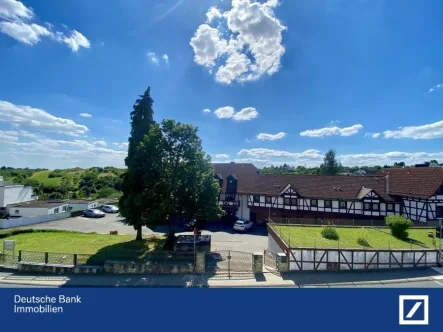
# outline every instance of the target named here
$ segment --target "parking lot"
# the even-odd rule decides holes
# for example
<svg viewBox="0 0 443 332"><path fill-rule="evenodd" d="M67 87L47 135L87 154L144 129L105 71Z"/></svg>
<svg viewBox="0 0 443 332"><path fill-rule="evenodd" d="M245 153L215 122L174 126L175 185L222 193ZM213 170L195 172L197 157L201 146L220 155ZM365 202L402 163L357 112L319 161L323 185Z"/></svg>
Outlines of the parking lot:
<svg viewBox="0 0 443 332"><path fill-rule="evenodd" d="M212 245L212 250L231 250L251 252L260 252L267 248L267 232L265 226L257 226L244 235L233 231L232 226L223 225L217 222L213 222L203 228L202 234L207 235L211 235ZM102 218L87 218L82 216L64 219L33 225L23 227L23 228L46 229L52 229L74 231L88 233L93 232L101 234L107 234L111 231L117 230L121 234L137 234L132 226L125 225L122 218L115 214L107 214ZM164 226L154 230L144 227L143 232L144 235L155 234L165 234L167 229ZM193 234L190 232L180 232L177 234Z"/></svg>

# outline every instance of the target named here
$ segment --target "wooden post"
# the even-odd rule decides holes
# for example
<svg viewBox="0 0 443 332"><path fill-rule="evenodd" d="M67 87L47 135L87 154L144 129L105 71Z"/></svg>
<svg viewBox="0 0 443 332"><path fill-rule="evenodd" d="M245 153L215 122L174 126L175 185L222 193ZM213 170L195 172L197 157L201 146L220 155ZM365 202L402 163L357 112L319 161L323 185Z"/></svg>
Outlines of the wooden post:
<svg viewBox="0 0 443 332"><path fill-rule="evenodd" d="M78 257L77 259L77 254L74 254L73 257L73 265L76 266L77 266L77 261Z"/></svg>
<svg viewBox="0 0 443 332"><path fill-rule="evenodd" d="M48 264L49 253L47 252L45 252L45 264Z"/></svg>
<svg viewBox="0 0 443 332"><path fill-rule="evenodd" d="M18 262L21 262L22 256L22 250L19 250L18 253Z"/></svg>

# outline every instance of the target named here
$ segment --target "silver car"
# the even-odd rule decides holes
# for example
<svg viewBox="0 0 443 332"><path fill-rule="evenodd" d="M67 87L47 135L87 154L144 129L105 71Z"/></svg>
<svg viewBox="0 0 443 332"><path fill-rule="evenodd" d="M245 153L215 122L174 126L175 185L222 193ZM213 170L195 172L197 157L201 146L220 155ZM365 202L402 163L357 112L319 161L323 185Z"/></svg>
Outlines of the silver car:
<svg viewBox="0 0 443 332"><path fill-rule="evenodd" d="M106 214L104 212L97 209L88 209L83 212L84 217L94 218L98 218L105 217Z"/></svg>

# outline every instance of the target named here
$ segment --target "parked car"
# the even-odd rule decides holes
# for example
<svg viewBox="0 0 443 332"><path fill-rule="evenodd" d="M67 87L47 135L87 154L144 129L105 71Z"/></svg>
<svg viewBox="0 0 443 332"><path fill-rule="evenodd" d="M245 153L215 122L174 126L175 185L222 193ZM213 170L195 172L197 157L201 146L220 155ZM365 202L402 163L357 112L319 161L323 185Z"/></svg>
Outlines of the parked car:
<svg viewBox="0 0 443 332"><path fill-rule="evenodd" d="M85 210L84 213L83 213L85 217L94 218L106 217L105 216L106 214L104 212L97 209L89 209Z"/></svg>
<svg viewBox="0 0 443 332"><path fill-rule="evenodd" d="M186 230L191 231L192 231L196 228L200 230L203 224L203 221L195 219L193 219L189 221L191 222L186 223L185 226Z"/></svg>
<svg viewBox="0 0 443 332"><path fill-rule="evenodd" d="M250 221L241 220L237 220L234 224L234 230L239 231L246 232L252 228L253 223Z"/></svg>
<svg viewBox="0 0 443 332"><path fill-rule="evenodd" d="M102 207L102 211L108 213L118 213L119 211L118 207L117 207L113 205L105 205Z"/></svg>

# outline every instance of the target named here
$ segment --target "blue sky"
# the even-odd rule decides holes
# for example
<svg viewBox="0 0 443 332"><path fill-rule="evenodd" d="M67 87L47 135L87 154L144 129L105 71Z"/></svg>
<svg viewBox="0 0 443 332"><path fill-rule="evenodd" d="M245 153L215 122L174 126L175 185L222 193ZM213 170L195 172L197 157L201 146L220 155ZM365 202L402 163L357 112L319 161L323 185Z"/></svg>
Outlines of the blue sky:
<svg viewBox="0 0 443 332"><path fill-rule="evenodd" d="M171 118L198 126L205 150L216 161L252 162L258 166L285 163L297 165L318 165L329 148L334 148L344 165L375 165L404 161L409 164L435 159L443 163L443 42L441 34L443 5L441 1L339 0L272 0L264 1L242 0L163 0L95 1L82 0L57 2L0 0L0 165L50 168L104 166L109 165L123 167L129 130L129 115L136 97L150 85L155 105L155 119Z"/></svg>

